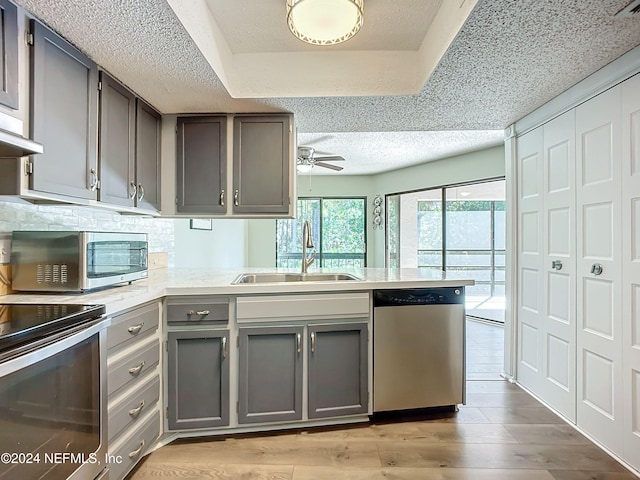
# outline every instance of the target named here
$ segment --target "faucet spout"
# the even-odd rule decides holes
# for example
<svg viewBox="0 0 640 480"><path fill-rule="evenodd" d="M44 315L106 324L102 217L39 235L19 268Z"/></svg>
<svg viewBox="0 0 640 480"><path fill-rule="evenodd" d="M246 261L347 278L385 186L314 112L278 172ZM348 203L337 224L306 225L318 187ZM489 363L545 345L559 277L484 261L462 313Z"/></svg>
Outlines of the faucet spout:
<svg viewBox="0 0 640 480"><path fill-rule="evenodd" d="M302 253L302 269L301 273L306 274L310 265L314 262L316 254L314 250L309 258L307 258L307 249L309 248L313 249L314 247L311 228L311 224L307 219L303 226Z"/></svg>

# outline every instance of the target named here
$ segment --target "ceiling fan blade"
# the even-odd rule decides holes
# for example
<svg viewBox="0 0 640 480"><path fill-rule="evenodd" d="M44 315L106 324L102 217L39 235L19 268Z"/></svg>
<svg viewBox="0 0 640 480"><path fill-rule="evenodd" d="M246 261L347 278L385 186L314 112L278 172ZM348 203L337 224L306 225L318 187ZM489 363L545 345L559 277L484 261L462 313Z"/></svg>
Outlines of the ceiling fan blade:
<svg viewBox="0 0 640 480"><path fill-rule="evenodd" d="M330 169L337 171L339 171L343 170L343 167L333 165L318 161L317 161L313 164L316 166L318 166Z"/></svg>
<svg viewBox="0 0 640 480"><path fill-rule="evenodd" d="M314 158L318 161L324 161L322 162L329 161L346 161L343 157L335 155L322 156L314 155Z"/></svg>

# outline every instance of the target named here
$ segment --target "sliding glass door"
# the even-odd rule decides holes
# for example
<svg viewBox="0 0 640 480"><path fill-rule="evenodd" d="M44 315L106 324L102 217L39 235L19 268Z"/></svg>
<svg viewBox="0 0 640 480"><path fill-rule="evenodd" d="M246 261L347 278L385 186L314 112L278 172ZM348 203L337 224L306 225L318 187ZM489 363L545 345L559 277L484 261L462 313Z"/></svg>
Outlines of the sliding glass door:
<svg viewBox="0 0 640 480"><path fill-rule="evenodd" d="M448 278L472 278L477 284L467 288L467 314L498 321L504 321L505 249L505 183L503 179L472 184L451 186L387 196L387 211L389 216L393 212L394 218L387 218L387 266L415 267L447 271ZM389 245L396 245L394 258L389 254Z"/></svg>

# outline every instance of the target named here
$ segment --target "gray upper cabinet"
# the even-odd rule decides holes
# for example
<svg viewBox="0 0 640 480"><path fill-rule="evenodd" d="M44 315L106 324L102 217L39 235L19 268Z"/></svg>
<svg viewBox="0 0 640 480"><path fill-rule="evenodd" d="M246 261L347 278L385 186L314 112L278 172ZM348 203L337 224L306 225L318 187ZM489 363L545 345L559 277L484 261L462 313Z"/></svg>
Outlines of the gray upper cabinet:
<svg viewBox="0 0 640 480"><path fill-rule="evenodd" d="M368 413L368 333L367 323L346 323L344 324L318 325L309 325L308 373L308 389L309 419Z"/></svg>
<svg viewBox="0 0 640 480"><path fill-rule="evenodd" d="M173 331L168 333L168 425L170 430L179 430L225 426L229 424L229 364L227 343L229 336L228 330L195 330L191 331Z"/></svg>
<svg viewBox="0 0 640 480"><path fill-rule="evenodd" d="M136 207L142 210L159 211L160 175L160 131L161 117L159 113L119 82L104 72L100 72L99 159L99 177L100 181L99 198L101 202L129 207Z"/></svg>
<svg viewBox="0 0 640 480"><path fill-rule="evenodd" d="M227 134L227 116L201 116L199 117L178 117L177 122L177 184L176 213L198 214L207 215L224 214L226 210L227 194L226 180Z"/></svg>
<svg viewBox="0 0 640 480"><path fill-rule="evenodd" d="M98 76L96 64L70 44L39 22L32 20L30 26L30 37L34 41L30 51L30 79L31 87L30 110L30 135L33 140L44 145L44 153L32 156L31 161L30 189L84 199L95 199L97 184L96 144L97 140L97 86Z"/></svg>
<svg viewBox="0 0 640 480"><path fill-rule="evenodd" d="M134 163L136 101L135 95L124 86L104 72L100 72L99 104L100 108L99 123L99 177L100 181L99 194L99 201L112 204L134 207L137 193L137 186L135 179Z"/></svg>
<svg viewBox="0 0 640 480"><path fill-rule="evenodd" d="M302 416L303 366L302 342L303 326L286 326L284 327L239 328L239 356L238 423L242 424L263 422L301 420Z"/></svg>
<svg viewBox="0 0 640 480"><path fill-rule="evenodd" d="M160 207L161 163L161 148L160 144L161 134L161 114L138 97L136 115L135 169L136 187L136 206L141 209L158 211Z"/></svg>
<svg viewBox="0 0 640 480"><path fill-rule="evenodd" d="M290 140L292 124L290 115L248 116L234 117L233 184L233 212L243 214L286 214L290 207L290 196L289 181L291 157Z"/></svg>
<svg viewBox="0 0 640 480"><path fill-rule="evenodd" d="M7 0L0 0L0 45L3 53L0 57L0 66L1 70L4 74L0 76L0 104L15 110L19 109L18 90L18 38L17 15L17 7Z"/></svg>

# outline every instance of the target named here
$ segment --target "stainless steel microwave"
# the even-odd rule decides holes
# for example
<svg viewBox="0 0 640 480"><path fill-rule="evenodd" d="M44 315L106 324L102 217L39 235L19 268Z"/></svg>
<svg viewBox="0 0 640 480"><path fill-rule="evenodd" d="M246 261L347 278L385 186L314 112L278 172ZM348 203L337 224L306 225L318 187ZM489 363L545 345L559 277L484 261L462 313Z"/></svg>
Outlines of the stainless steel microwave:
<svg viewBox="0 0 640 480"><path fill-rule="evenodd" d="M12 237L11 263L12 267L12 289L19 291L82 292L148 277L148 246L147 235L142 233L97 232L77 231L14 231Z"/></svg>

